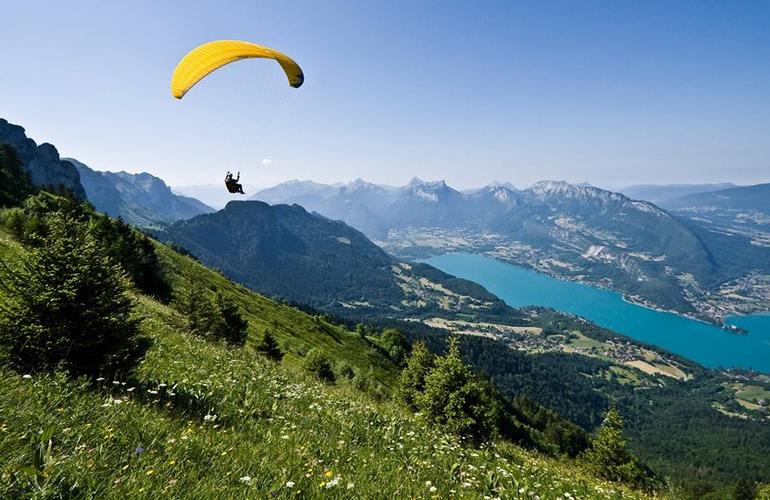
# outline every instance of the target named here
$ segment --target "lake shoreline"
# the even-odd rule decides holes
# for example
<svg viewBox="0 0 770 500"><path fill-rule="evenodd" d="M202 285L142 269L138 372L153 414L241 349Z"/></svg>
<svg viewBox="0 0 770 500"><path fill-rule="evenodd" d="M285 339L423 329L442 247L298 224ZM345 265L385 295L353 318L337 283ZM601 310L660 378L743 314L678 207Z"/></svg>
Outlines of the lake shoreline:
<svg viewBox="0 0 770 500"><path fill-rule="evenodd" d="M716 324L691 316L642 303L632 297L608 288L552 276L534 269L485 255L459 252L444 254L422 260L446 273L478 283L512 307L541 306L583 318L619 334L689 359L704 366L716 369L726 367L754 370L770 374L770 315L743 315L726 317L725 322L738 328L750 330L752 335L738 335Z"/></svg>
<svg viewBox="0 0 770 500"><path fill-rule="evenodd" d="M687 319L693 320L716 326L722 326L725 317L730 316L719 317L701 316L672 309L666 308L641 297L626 293L620 290L601 283L573 277L561 275L548 269L541 269L534 266L527 262L523 263L511 260L507 260L489 252L483 252L479 253L471 252L467 252L473 254L486 256L500 262L510 265L518 266L550 277L559 280L572 283L577 283L599 289L610 291L620 294L628 303L656 311L660 312L664 312L677 315ZM466 253L464 252L449 252L452 253Z"/></svg>

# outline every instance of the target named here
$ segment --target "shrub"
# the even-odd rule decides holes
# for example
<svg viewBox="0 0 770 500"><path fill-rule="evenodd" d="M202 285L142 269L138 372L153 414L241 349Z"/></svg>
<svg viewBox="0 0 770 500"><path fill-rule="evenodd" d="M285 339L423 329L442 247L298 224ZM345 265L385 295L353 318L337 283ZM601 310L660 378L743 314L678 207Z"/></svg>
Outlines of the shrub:
<svg viewBox="0 0 770 500"><path fill-rule="evenodd" d="M0 280L5 296L0 306L0 342L9 363L18 370L26 372L62 368L74 375L112 375L131 368L142 356L148 345L139 335L137 320L131 317L133 307L129 281L124 271L107 257L83 219L74 216L72 212L58 211L47 217L48 236L38 241L15 267L4 264L0 268Z"/></svg>
<svg viewBox="0 0 770 500"><path fill-rule="evenodd" d="M277 341L269 331L266 331L255 347L257 351L271 359L277 361L281 361L284 355Z"/></svg>
<svg viewBox="0 0 770 500"><path fill-rule="evenodd" d="M401 365L404 361L405 356L409 350L409 344L404 333L397 329L393 328L386 328L381 334L381 342L388 355L396 364Z"/></svg>
<svg viewBox="0 0 770 500"><path fill-rule="evenodd" d="M320 380L333 383L335 380L335 376L330 362L318 349L314 348L307 353L303 363L306 370L313 374Z"/></svg>
<svg viewBox="0 0 770 500"><path fill-rule="evenodd" d="M338 363L336 372L337 372L339 376L347 380L352 380L355 376L355 372L348 362L343 361Z"/></svg>

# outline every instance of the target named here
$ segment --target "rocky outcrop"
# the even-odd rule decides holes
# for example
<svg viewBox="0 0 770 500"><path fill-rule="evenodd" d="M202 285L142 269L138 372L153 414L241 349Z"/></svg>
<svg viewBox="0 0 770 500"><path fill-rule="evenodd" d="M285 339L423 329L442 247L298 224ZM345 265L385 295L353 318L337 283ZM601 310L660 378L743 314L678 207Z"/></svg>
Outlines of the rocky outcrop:
<svg viewBox="0 0 770 500"><path fill-rule="evenodd" d="M81 184L79 174L74 165L61 159L57 150L53 145L46 143L37 145L35 141L27 137L24 128L10 123L6 120L0 118L0 143L10 144L17 152L22 162L24 168L30 175L32 181L36 186L57 188L63 186L71 189L77 196L86 199L86 192Z"/></svg>

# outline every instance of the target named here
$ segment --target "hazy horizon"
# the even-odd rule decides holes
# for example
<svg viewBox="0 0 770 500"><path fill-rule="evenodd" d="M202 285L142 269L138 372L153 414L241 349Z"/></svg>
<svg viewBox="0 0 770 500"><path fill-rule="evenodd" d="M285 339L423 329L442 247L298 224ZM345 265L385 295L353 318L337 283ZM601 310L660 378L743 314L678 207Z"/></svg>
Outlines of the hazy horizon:
<svg viewBox="0 0 770 500"><path fill-rule="evenodd" d="M0 116L24 127L35 141L55 144L63 156L71 156L98 170L153 173L173 186L217 184L227 170L240 170L246 185L265 187L296 178L326 183L343 182L360 177L379 184L404 185L413 177L443 179L458 190L478 187L496 180L524 187L549 178L613 188L635 184L718 183L752 184L770 181L770 4L558 2L484 4L472 8L462 3L397 3L385 5L332 3L231 2L226 10L217 2L188 2L183 6L145 1L120 4L38 1L8 4L3 10L4 73L0 85ZM223 38L244 39L274 47L295 57L305 72L307 82L299 89L289 88L280 69L271 61L242 61L211 75L179 102L170 96L169 82L174 66L186 51L205 41Z"/></svg>

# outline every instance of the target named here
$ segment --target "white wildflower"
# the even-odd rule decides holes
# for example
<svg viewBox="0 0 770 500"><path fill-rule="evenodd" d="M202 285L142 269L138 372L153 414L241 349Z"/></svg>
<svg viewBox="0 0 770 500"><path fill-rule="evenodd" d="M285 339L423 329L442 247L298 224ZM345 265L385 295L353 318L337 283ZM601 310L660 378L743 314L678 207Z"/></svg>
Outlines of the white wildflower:
<svg viewBox="0 0 770 500"><path fill-rule="evenodd" d="M239 481L244 484L251 484L252 480L253 479L249 476L244 476L240 478Z"/></svg>
<svg viewBox="0 0 770 500"><path fill-rule="evenodd" d="M285 484L287 488L292 488L294 487L296 483L293 481L287 481Z"/></svg>
<svg viewBox="0 0 770 500"><path fill-rule="evenodd" d="M204 417L204 421L207 422L214 422L217 418L217 416L215 415L209 414L207 413Z"/></svg>
<svg viewBox="0 0 770 500"><path fill-rule="evenodd" d="M26 374L21 377L24 379L30 379L33 377L29 374Z"/></svg>

